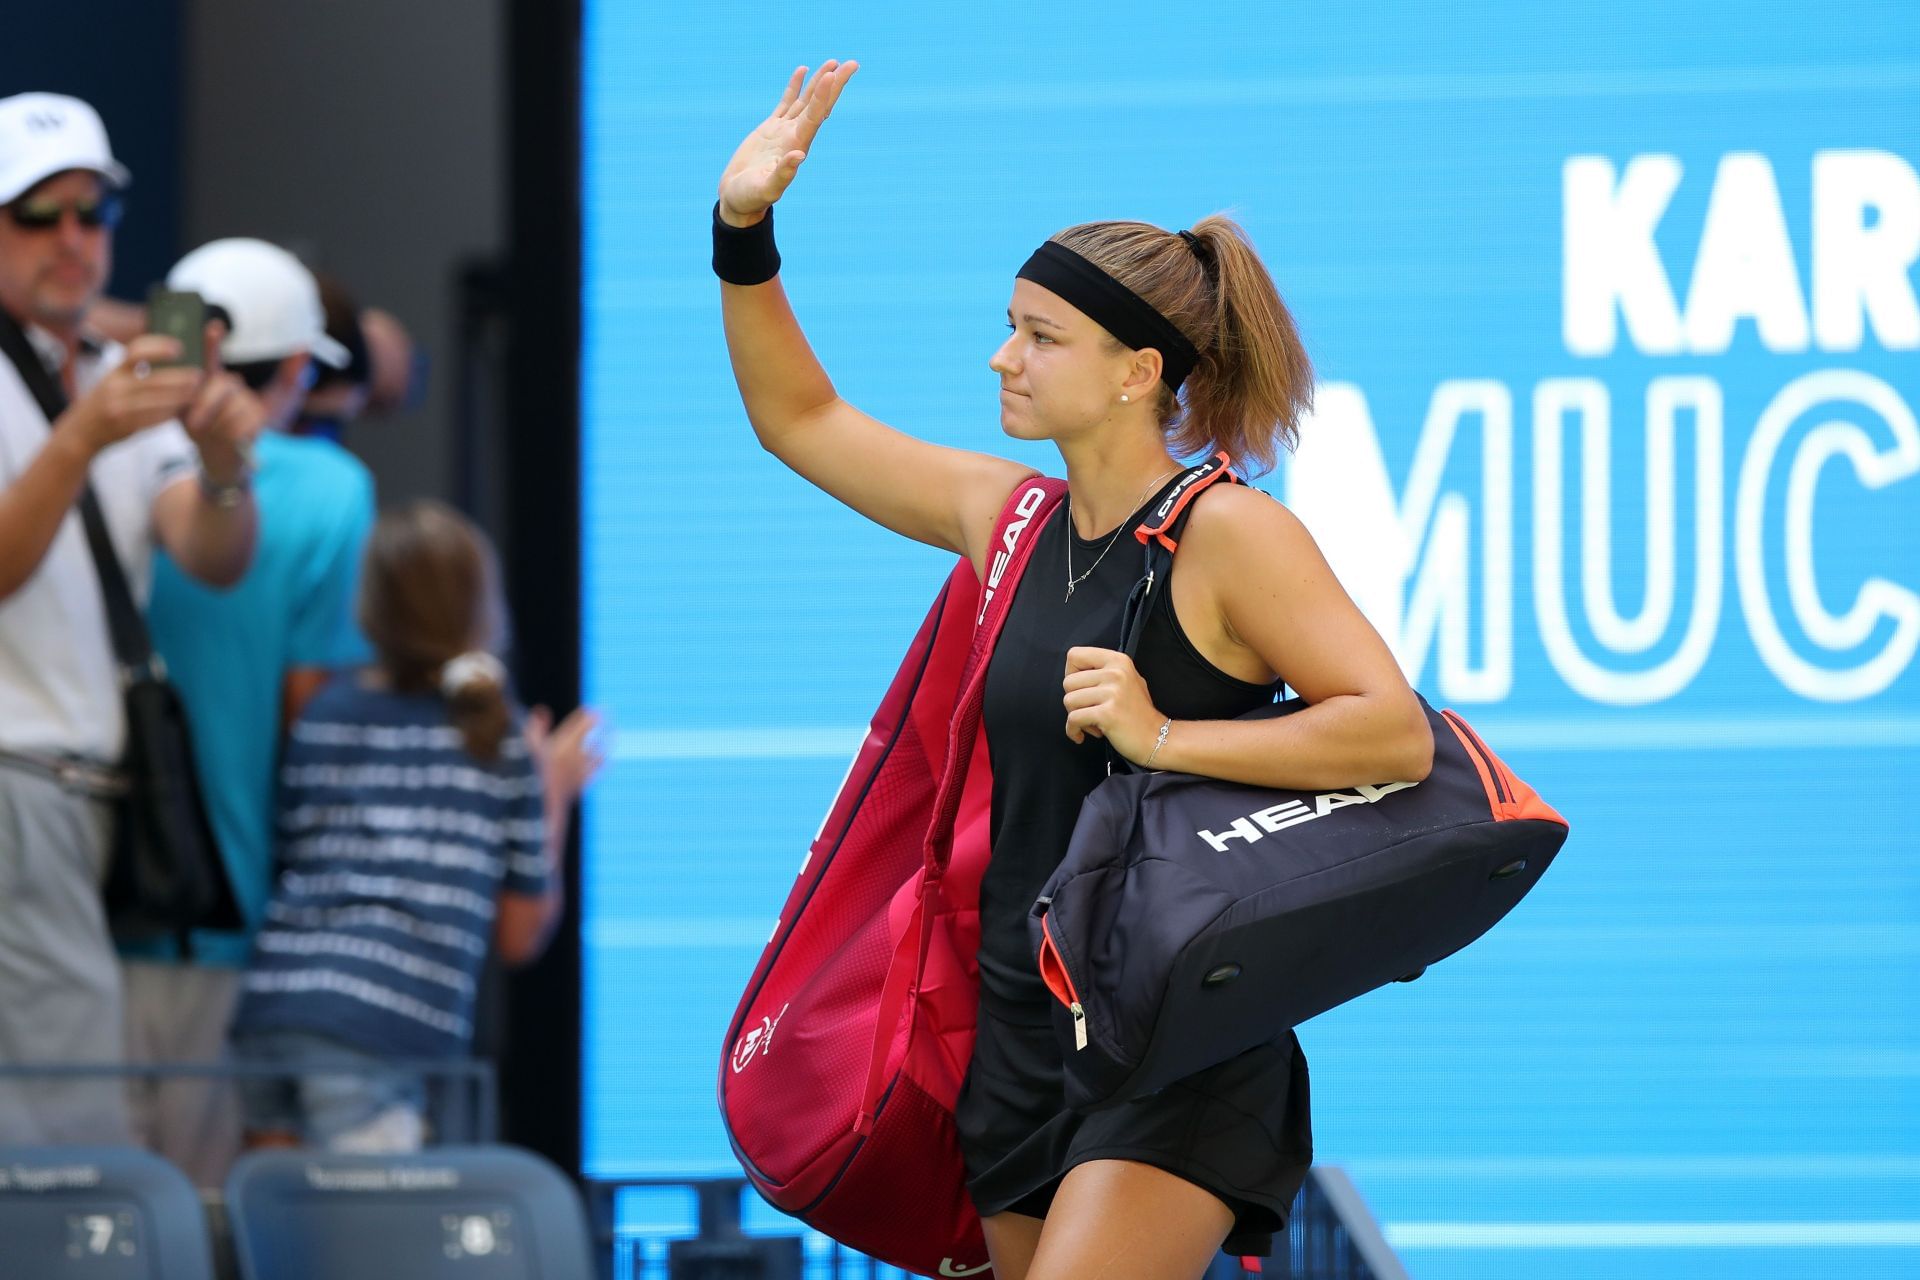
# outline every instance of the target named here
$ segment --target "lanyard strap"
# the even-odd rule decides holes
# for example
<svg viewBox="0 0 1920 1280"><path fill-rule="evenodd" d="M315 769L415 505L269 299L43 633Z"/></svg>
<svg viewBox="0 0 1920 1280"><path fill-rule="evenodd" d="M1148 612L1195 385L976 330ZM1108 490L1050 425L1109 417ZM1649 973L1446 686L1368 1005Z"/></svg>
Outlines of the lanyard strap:
<svg viewBox="0 0 1920 1280"><path fill-rule="evenodd" d="M125 678L155 673L158 664L145 623L135 600L114 547L96 494L89 480L83 487L77 505L100 583L114 653ZM23 329L11 315L0 307L0 351L4 351L51 426L69 407L66 395L33 348Z"/></svg>

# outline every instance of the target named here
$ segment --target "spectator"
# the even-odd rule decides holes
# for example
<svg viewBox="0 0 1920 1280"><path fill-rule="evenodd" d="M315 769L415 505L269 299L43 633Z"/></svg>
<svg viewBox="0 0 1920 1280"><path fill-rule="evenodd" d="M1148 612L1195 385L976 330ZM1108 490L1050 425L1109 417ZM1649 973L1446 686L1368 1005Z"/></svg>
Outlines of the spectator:
<svg viewBox="0 0 1920 1280"><path fill-rule="evenodd" d="M325 272L315 272L325 310L327 334L348 352L348 361L340 367L319 367L299 414L289 430L296 435L312 435L343 443L346 428L364 413L383 414L417 407L427 388L427 356L396 317L379 307L360 307L337 278ZM101 334L127 341L145 330L146 312L141 304L102 297L90 308L89 324Z"/></svg>
<svg viewBox="0 0 1920 1280"><path fill-rule="evenodd" d="M372 375L370 350L358 306L337 278L319 271L315 274L325 314L326 333L348 353L348 360L339 367L321 370L313 380L293 429L298 434L342 442L345 425L365 411L370 398Z"/></svg>
<svg viewBox="0 0 1920 1280"><path fill-rule="evenodd" d="M136 599L145 598L156 541L189 575L217 585L238 581L250 560L256 521L246 458L259 423L258 404L217 360L218 325L209 326L207 368L168 365L182 354L175 340L146 334L122 348L84 333L82 320L110 274L112 234L129 174L113 158L98 113L76 98L23 93L0 101L0 321L14 358L0 361L0 1064L121 1063L123 989L99 894L111 849L126 722L96 567L76 507L89 487ZM0 1080L0 1143L122 1141L128 1134L121 1083ZM31 390L50 376L71 405L49 416Z"/></svg>
<svg viewBox="0 0 1920 1280"><path fill-rule="evenodd" d="M128 1058L147 1063L205 1063L223 1056L243 969L272 885L274 773L285 726L333 670L360 664L369 654L352 621L358 566L374 516L372 476L356 458L327 443L284 434L301 407L315 364L335 368L348 364L348 352L324 332L320 295L313 276L291 253L259 240L228 238L189 253L167 276L170 289L198 292L231 326L222 343L222 358L260 400L267 429L257 443L255 486L262 509L254 564L237 586L214 592L188 578L164 555L156 563L150 622L153 639L187 705L201 785L248 932L196 934L186 957L170 941L123 949ZM137 1136L207 1186L219 1186L241 1142L238 1098L224 1082L187 1078L135 1085L133 1115Z"/></svg>
<svg viewBox="0 0 1920 1280"><path fill-rule="evenodd" d="M256 1145L302 1143L363 1152L411 1151L423 1138L422 1095L416 1083L381 1074L381 1064L400 1058L455 1058L470 1049L477 976L491 944L509 965L530 961L542 951L560 911L565 826L572 803L601 762L588 740L595 718L579 710L553 731L543 708L521 716L510 704L496 648L502 615L493 556L477 530L444 505L421 501L381 517L374 529L363 572L361 622L378 655L373 668L329 683L292 729L282 770L280 876L244 982L233 1047L237 1059L284 1068L286 1082L243 1084L249 1138Z"/></svg>
<svg viewBox="0 0 1920 1280"><path fill-rule="evenodd" d="M414 406L425 387L424 359L405 328L391 314L374 307L361 308L336 278L324 273L317 274L326 311L328 332L351 354L346 367L322 372L309 392L293 431L342 442L346 428L365 412L383 413Z"/></svg>

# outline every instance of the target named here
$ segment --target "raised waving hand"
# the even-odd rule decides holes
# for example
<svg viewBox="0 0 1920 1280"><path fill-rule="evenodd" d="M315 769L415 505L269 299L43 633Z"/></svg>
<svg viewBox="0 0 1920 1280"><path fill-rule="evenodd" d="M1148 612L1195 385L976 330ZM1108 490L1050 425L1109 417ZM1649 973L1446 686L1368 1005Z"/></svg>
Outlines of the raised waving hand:
<svg viewBox="0 0 1920 1280"><path fill-rule="evenodd" d="M749 226L759 221L790 185L845 86L858 69L858 63L828 60L808 82L808 67L795 68L774 111L746 137L729 162L719 183L720 217L733 226Z"/></svg>
<svg viewBox="0 0 1920 1280"><path fill-rule="evenodd" d="M979 571L1001 504L1031 469L985 454L936 445L888 427L842 399L811 349L776 276L756 284L720 286L723 320L733 368L747 416L763 446L790 468L853 510L905 536L967 556ZM764 252L772 253L768 210L787 190L858 64L828 60L809 80L806 66L794 70L774 111L745 138L727 165L719 184L719 219L736 230L716 229L716 256L725 237L762 238Z"/></svg>

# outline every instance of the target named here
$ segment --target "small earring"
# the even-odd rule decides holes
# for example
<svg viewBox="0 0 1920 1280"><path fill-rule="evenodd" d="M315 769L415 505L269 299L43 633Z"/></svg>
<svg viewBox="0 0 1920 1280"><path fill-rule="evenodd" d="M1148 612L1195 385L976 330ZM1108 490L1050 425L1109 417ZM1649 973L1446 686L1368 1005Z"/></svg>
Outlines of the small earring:
<svg viewBox="0 0 1920 1280"><path fill-rule="evenodd" d="M1128 403L1130 399L1128 395L1122 394L1120 397L1120 401L1123 403Z"/></svg>

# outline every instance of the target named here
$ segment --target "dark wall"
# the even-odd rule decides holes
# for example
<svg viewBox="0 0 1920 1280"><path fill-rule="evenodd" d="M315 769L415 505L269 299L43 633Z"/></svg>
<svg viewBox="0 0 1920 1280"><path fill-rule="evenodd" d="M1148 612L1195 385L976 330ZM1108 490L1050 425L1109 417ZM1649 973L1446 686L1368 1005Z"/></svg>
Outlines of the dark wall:
<svg viewBox="0 0 1920 1280"><path fill-rule="evenodd" d="M455 421L454 283L463 263L501 254L505 219L505 15L499 0L328 0L324 3L261 3L257 0L179 0L184 24L186 189L181 233L190 244L242 233L275 240L340 276L363 301L396 313L434 358L429 393L419 409L359 425L349 442L375 471L384 501L412 495L451 496L459 429Z"/></svg>
<svg viewBox="0 0 1920 1280"><path fill-rule="evenodd" d="M115 156L133 172L127 218L115 237L116 265L111 287L118 297L139 297L176 259L181 183L179 167L182 127L178 0L76 0L72 3L33 4L25 0L9 0L0 19L0 97L28 91L62 92L89 101L102 115Z"/></svg>
<svg viewBox="0 0 1920 1280"><path fill-rule="evenodd" d="M528 698L570 708L579 698L578 380L580 301L579 115L581 7L579 0L509 0L511 88L510 269L504 274L508 392L499 455L502 473L512 479L500 492L510 603L518 627L515 667ZM511 1033L502 1061L509 1138L537 1148L569 1169L578 1169L581 1152L581 985L579 840L576 827L567 859L567 913L546 956L513 982L509 1007Z"/></svg>

